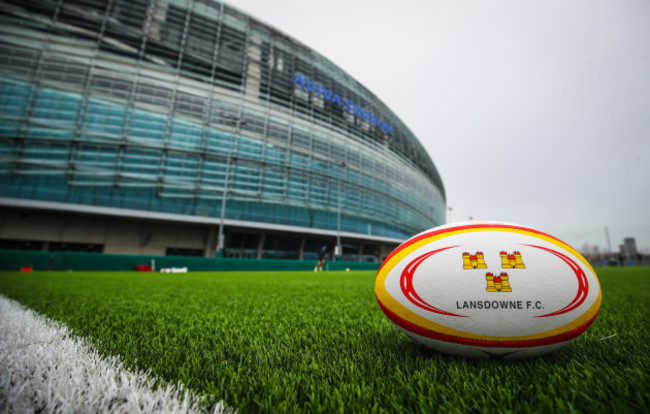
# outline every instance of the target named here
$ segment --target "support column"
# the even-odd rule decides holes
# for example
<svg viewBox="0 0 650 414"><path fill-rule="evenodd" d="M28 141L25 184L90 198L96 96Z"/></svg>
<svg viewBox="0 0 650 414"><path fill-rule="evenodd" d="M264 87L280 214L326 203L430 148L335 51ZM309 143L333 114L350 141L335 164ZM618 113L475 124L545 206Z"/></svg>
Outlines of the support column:
<svg viewBox="0 0 650 414"><path fill-rule="evenodd" d="M210 226L207 231L206 237L204 243L204 257L208 257L211 258L215 257L215 252L216 248L215 241L216 229L214 226Z"/></svg>
<svg viewBox="0 0 650 414"><path fill-rule="evenodd" d="M306 237L303 237L301 241L299 249L298 260L304 260L304 250L306 245L306 241L307 241Z"/></svg>
<svg viewBox="0 0 650 414"><path fill-rule="evenodd" d="M262 259L262 253L265 242L266 237L266 233L261 233L263 234L260 234L258 242L256 258L258 259Z"/></svg>
<svg viewBox="0 0 650 414"><path fill-rule="evenodd" d="M151 236L151 223L149 222L145 222L140 224L140 230L139 245L141 248L146 246L150 240Z"/></svg>

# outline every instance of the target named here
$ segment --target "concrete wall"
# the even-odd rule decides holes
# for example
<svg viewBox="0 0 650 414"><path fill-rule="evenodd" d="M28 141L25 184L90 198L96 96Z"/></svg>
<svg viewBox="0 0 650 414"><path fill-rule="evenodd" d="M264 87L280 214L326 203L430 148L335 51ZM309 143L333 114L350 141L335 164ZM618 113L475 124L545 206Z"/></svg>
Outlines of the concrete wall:
<svg viewBox="0 0 650 414"><path fill-rule="evenodd" d="M22 240L52 242L103 244L105 254L164 255L167 248L204 249L210 235L210 228L206 226L173 224L167 223L91 216L69 215L58 213L35 211L23 212L16 210L0 210L0 239Z"/></svg>
<svg viewBox="0 0 650 414"><path fill-rule="evenodd" d="M0 208L0 240L39 242L45 243L39 249L52 251L73 250L69 249L53 248L52 244L56 243L102 245L102 250L88 250L81 246L81 251L99 251L105 254L166 256L167 249L199 249L204 257L214 257L218 235L218 227L213 224L192 224L143 218L141 219L70 212L33 209L12 208ZM306 258L305 249L307 242L317 240L324 245L333 246L336 241L335 237L319 236L308 237L303 234L268 230L261 230L226 228L226 253L235 258L240 246L230 245L234 239L231 232L256 234L257 240L256 246L246 246L257 253L249 257L258 259L264 257L262 252L267 236L273 235L291 238L298 238L300 242L296 257L301 260ZM381 261L391 252L395 245L357 240L348 243L356 243L360 246L358 260L361 261L361 254L373 255ZM357 260L349 254L345 260ZM9 249L21 249L21 247L9 247L2 245ZM307 258L312 259L313 254Z"/></svg>

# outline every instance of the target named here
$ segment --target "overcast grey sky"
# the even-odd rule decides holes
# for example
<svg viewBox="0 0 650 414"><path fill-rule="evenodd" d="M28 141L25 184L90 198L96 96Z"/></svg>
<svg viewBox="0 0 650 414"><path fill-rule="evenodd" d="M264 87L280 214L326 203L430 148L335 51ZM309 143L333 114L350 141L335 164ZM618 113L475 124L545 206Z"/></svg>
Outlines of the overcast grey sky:
<svg viewBox="0 0 650 414"><path fill-rule="evenodd" d="M370 89L404 121L426 147L444 181L452 220L485 219L506 221L532 226L557 236L580 249L586 243L606 248L604 226L610 229L612 248L616 251L624 236L636 237L638 246L650 252L650 0L497 0L483 1L403 0L399 1L343 0L229 0L232 5L273 26L324 55Z"/></svg>

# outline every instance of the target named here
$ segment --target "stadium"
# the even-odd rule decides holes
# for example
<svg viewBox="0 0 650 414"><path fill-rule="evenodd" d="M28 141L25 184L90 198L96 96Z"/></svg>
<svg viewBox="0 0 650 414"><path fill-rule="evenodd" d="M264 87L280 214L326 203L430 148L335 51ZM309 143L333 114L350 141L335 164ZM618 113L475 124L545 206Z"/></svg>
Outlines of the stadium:
<svg viewBox="0 0 650 414"><path fill-rule="evenodd" d="M0 0L0 348L0 412L155 413L643 413L650 407L650 360L648 326L650 267L624 265L623 258L597 270L603 301L594 323L570 344L542 357L506 361L508 353L483 352L486 359L460 358L425 347L403 333L420 323L397 325L373 290L381 279L380 261L418 256L395 275L393 288L422 309L428 297L438 295L463 304L480 297L448 269L425 265L421 269L440 278L434 283L414 282L415 268L433 254L462 246L443 247L420 255L421 231L444 223L447 198L439 173L417 138L376 96L317 52L241 11L214 0ZM534 257L504 251L489 258L472 247L471 253L456 255L455 270L466 273L484 295L498 295L501 300L533 300L556 286L557 277L482 273L486 259L522 272L535 267ZM482 320L511 330L523 310L486 308ZM133 267L150 261L157 269L186 264L190 270L182 275ZM314 273L313 266L323 245L330 252L329 271ZM578 294L558 293L575 302L589 295L579 271L574 271ZM566 269L574 269L563 254L548 253ZM452 284L462 289L463 298L448 293ZM441 339L458 342L458 331ZM391 249L411 237L402 247L411 253ZM464 31L461 19L449 20ZM465 322L463 315L442 315Z"/></svg>
<svg viewBox="0 0 650 414"><path fill-rule="evenodd" d="M445 221L445 191L437 168L416 137L390 109L361 84L324 57L299 42L236 9L215 1L138 0L52 1L3 1L0 30L0 203L2 207L0 249L164 256L232 257L236 258L314 260L322 246L341 260L379 263L401 240Z"/></svg>

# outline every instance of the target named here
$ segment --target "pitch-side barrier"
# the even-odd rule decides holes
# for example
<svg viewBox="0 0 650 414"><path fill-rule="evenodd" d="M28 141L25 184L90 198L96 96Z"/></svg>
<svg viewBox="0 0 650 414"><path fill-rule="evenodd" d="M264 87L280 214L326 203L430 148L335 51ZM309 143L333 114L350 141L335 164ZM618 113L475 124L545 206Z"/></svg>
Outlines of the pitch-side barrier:
<svg viewBox="0 0 650 414"><path fill-rule="evenodd" d="M156 272L161 269L182 268L186 267L190 272L195 271L306 271L313 270L316 263L312 260L249 259L191 257L183 256L123 255L95 253L0 250L0 270L9 270L18 271L22 269L64 271L72 270L87 271L134 271L137 267L144 268L149 267ZM333 271L340 270L378 270L380 263L370 262L329 261L326 266L327 270Z"/></svg>

